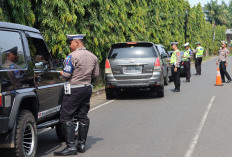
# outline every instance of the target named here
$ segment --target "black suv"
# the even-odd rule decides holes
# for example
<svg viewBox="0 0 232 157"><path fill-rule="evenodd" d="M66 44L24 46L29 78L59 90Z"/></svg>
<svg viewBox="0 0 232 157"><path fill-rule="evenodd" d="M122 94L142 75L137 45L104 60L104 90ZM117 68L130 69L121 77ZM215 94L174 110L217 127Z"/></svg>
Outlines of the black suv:
<svg viewBox="0 0 232 157"><path fill-rule="evenodd" d="M0 89L0 148L12 148L16 156L22 157L25 156L35 156L37 145L37 133L39 129L56 126L57 135L62 140L64 139L59 122L59 114L63 92L64 79L60 78L58 71L62 69L62 63L58 60L52 59L43 38L41 34L37 29L17 24L2 22L0 22L0 82L1 80Z"/></svg>

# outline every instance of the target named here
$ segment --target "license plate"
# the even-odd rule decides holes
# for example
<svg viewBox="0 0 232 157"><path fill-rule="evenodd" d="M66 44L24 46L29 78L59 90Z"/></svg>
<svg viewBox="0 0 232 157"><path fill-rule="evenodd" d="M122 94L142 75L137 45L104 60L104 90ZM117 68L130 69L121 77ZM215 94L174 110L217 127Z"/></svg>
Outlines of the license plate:
<svg viewBox="0 0 232 157"><path fill-rule="evenodd" d="M124 66L123 69L124 73L142 73L142 66Z"/></svg>

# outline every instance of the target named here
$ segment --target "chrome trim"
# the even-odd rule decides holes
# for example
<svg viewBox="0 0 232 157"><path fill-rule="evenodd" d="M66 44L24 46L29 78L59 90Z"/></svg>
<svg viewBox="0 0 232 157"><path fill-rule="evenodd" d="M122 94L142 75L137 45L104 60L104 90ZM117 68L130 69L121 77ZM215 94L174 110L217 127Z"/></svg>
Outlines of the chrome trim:
<svg viewBox="0 0 232 157"><path fill-rule="evenodd" d="M117 66L135 66L138 65L136 66L144 65L148 65L148 63L136 63L134 64L117 64Z"/></svg>
<svg viewBox="0 0 232 157"><path fill-rule="evenodd" d="M63 86L65 84L63 83L58 83L60 84L55 84L42 86L38 87L38 89L42 89L54 87Z"/></svg>

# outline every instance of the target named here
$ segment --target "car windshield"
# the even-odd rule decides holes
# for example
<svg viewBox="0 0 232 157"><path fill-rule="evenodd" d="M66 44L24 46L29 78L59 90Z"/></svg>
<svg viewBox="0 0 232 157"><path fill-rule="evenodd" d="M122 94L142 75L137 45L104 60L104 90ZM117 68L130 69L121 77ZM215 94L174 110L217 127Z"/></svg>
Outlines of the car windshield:
<svg viewBox="0 0 232 157"><path fill-rule="evenodd" d="M142 46L138 47L133 45L132 46L126 47L122 47L112 48L109 54L108 59L115 59L132 58L144 58L157 57L154 49L151 45L151 47L140 47Z"/></svg>

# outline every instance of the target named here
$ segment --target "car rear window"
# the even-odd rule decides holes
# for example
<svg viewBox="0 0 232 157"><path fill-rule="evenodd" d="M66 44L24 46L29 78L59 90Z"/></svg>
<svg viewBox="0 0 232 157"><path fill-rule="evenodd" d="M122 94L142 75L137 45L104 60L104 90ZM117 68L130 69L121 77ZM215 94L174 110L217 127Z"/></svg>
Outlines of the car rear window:
<svg viewBox="0 0 232 157"><path fill-rule="evenodd" d="M149 46L145 45L117 45L112 47L108 57L108 59L115 59L132 58L144 58L157 57L156 52L153 46L151 45Z"/></svg>

